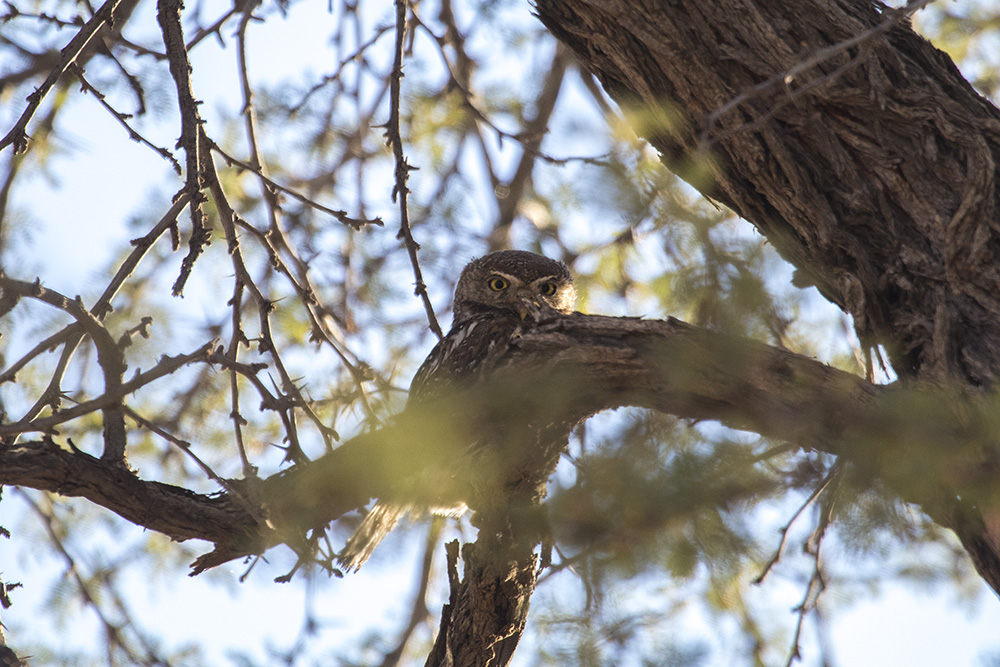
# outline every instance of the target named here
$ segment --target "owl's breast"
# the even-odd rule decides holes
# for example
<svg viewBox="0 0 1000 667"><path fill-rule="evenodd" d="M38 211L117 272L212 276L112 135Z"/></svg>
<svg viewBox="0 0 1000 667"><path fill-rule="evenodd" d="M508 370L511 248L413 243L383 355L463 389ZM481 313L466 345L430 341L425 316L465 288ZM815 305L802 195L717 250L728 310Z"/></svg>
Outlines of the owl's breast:
<svg viewBox="0 0 1000 667"><path fill-rule="evenodd" d="M408 405L440 396L443 391L454 389L454 385L474 381L483 375L509 349L511 341L519 336L524 325L514 313L481 313L455 325L443 339L434 347L418 370L411 384Z"/></svg>

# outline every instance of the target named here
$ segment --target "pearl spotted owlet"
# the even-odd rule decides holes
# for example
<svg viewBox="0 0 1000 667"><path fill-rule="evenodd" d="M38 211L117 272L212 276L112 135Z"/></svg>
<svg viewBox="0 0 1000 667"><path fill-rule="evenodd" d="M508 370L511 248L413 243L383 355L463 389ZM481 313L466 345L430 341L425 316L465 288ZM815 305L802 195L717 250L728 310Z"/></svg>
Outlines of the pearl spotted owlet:
<svg viewBox="0 0 1000 667"><path fill-rule="evenodd" d="M506 250L492 253L472 261L462 271L455 291L453 324L449 332L432 350L418 370L411 384L407 409L420 409L421 405L464 384L474 382L489 365L488 361L503 354L511 341L549 314L570 314L574 308L576 294L568 268L561 262L526 251ZM348 541L340 556L340 562L347 570L357 570L368 558L378 544L407 512L431 512L448 516L459 516L467 509L464 503L433 507L416 507L413 502L403 503L379 500L373 507Z"/></svg>

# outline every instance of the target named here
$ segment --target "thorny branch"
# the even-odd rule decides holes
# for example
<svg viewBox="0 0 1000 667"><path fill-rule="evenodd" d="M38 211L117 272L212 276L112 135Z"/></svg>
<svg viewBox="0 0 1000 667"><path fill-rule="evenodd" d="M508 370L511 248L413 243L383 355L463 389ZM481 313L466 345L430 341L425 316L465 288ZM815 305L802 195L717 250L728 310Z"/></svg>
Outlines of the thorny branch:
<svg viewBox="0 0 1000 667"><path fill-rule="evenodd" d="M217 342L213 341L203 345L191 353L171 357L165 356L150 370L138 373L129 380L109 389L103 394L90 400L79 403L72 407L57 411L52 416L6 424L0 424L0 436L36 432L50 433L54 427L98 410L120 415L123 409L121 402L125 396L178 369L192 362L209 360L209 352ZM114 431L109 434L116 439L109 445L106 441L105 460L122 460L115 457L120 438L123 447L124 441L124 424L122 418L122 435L118 436ZM109 435L106 427L105 438Z"/></svg>
<svg viewBox="0 0 1000 667"><path fill-rule="evenodd" d="M60 345L65 345L59 361L46 389L41 392L38 400L17 422L29 423L48 405L58 406L62 395L60 387L63 375L75 351L85 335L85 331L79 323L73 323L39 343L0 374L0 384L15 381L18 372L38 356ZM102 321L111 310L111 302L157 239L166 231L176 224L176 218L187 204L188 198L182 192L160 220L146 235L133 241L134 249L123 262L102 294L91 309L93 316ZM4 290L3 301L8 301L13 309L17 295L16 291ZM0 307L0 315L5 311Z"/></svg>
<svg viewBox="0 0 1000 667"><path fill-rule="evenodd" d="M239 241L235 232L238 216L230 205L214 168L210 163L206 175L226 237L238 283L237 295L244 288L248 289L257 309L261 330L258 350L270 354L281 377L282 389L290 395L297 397L297 403L314 424L325 440L335 436L335 432L324 424L301 395L301 391L287 370L274 343L270 318L274 308L273 302L262 293L244 263ZM305 456L298 440L294 409L279 409L279 414L284 425L288 442L287 459L292 460L304 460ZM236 363L230 359L226 363Z"/></svg>
<svg viewBox="0 0 1000 667"><path fill-rule="evenodd" d="M327 214L355 230L360 230L369 225L383 226L383 222L380 218L366 219L354 218L348 215L346 211L332 209L317 202L291 188L281 185L261 172L260 168L247 163L227 153L212 141L210 148L217 153L231 165L235 165L242 169L254 173L267 187L283 193L310 207Z"/></svg>
<svg viewBox="0 0 1000 667"><path fill-rule="evenodd" d="M0 141L0 151L12 144L15 153L23 152L27 147L27 125L48 92L84 50L100 29L112 21L112 15L123 0L107 0L94 15L61 51L61 58L57 67L52 70L42 84L28 96L28 105L16 123Z"/></svg>
<svg viewBox="0 0 1000 667"><path fill-rule="evenodd" d="M401 82L403 75L403 58L408 0L395 0L396 15L395 38L395 51L393 67L390 77L390 112L385 135L387 143L392 149L395 160L395 181L392 192L393 201L398 201L400 212L400 229L396 237L404 241L413 268L415 283L414 294L422 300L431 330L439 339L443 337L443 332L438 322L424 282L418 258L419 244L413 239L407 202L409 172L415 168L409 165L404 154L400 126Z"/></svg>
<svg viewBox="0 0 1000 667"><path fill-rule="evenodd" d="M145 145L169 162L178 175L182 175L182 167L168 149L155 145L132 127L128 122L130 115L118 111L107 102L105 95L98 90L85 78L83 69L74 64L69 69L80 82L82 90L91 93L104 109L109 112L128 133L131 139Z"/></svg>
<svg viewBox="0 0 1000 667"><path fill-rule="evenodd" d="M174 284L172 289L174 296L180 296L197 259L210 242L211 232L207 225L203 205L205 198L203 192L203 164L209 160L208 147L202 144L203 124L193 92L190 75L191 67L181 25L182 0L157 0L157 18L164 40L170 71L176 87L181 120L181 134L177 145L185 150L186 183L185 189L190 201L189 209L192 227L189 243L189 251L182 263L180 274Z"/></svg>
<svg viewBox="0 0 1000 667"><path fill-rule="evenodd" d="M20 296L36 299L64 311L73 317L86 334L92 339L97 350L98 362L104 373L105 397L114 397L107 400L100 407L103 413L105 450L102 458L111 461L124 461L126 435L121 400L127 392L122 392L122 380L126 367L124 356L116 342L99 319L84 307L79 297L72 300L52 290L43 287L38 283L28 283L0 275L0 287L5 293L11 292ZM21 425L0 425L0 435L19 433Z"/></svg>

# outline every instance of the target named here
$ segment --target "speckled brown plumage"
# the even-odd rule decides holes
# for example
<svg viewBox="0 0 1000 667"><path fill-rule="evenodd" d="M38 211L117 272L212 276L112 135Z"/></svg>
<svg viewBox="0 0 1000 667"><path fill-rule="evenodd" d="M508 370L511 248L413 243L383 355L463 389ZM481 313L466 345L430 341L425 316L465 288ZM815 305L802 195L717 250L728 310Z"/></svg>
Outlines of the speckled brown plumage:
<svg viewBox="0 0 1000 667"><path fill-rule="evenodd" d="M407 409L417 409L463 382L474 382L490 364L490 360L504 353L513 339L551 313L567 314L573 311L576 295L569 269L561 262L525 251L507 250L493 253L472 261L463 270L455 290L453 324L448 334L434 347L416 373L411 384ZM339 559L346 569L357 570L368 558L374 549L403 516L412 511L422 510L455 517L465 511L465 504L452 502L432 507L416 507L413 502L381 500L376 503L348 541ZM414 477L413 484L425 484L434 477L434 471L420 471Z"/></svg>
<svg viewBox="0 0 1000 667"><path fill-rule="evenodd" d="M423 402L439 393L441 388L458 380L475 377L490 356L499 352L513 336L543 318L546 312L553 311L564 314L572 312L576 295L569 270L563 263L534 253L516 250L506 250L492 253L471 262L464 268L456 287L453 310L454 316L451 330L430 353L416 373L410 387L409 405ZM502 288L495 280L504 281Z"/></svg>

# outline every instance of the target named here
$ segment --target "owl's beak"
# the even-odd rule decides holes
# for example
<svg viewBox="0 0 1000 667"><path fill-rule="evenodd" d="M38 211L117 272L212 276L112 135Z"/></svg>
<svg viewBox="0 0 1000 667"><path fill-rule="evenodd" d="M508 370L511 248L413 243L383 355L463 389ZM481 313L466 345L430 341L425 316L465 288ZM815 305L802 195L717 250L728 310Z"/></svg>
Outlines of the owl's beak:
<svg viewBox="0 0 1000 667"><path fill-rule="evenodd" d="M519 295L515 305L515 309L519 315L522 321L527 319L529 315L534 319L537 319L540 312L540 306L536 301L531 292Z"/></svg>

